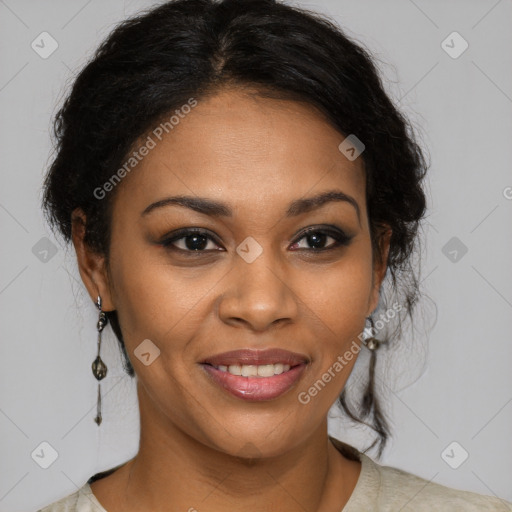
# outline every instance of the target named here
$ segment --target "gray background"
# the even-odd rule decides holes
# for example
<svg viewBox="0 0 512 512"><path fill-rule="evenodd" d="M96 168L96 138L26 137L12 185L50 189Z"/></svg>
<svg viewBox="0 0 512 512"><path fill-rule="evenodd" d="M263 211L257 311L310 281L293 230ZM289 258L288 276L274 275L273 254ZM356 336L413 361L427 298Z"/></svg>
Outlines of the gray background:
<svg viewBox="0 0 512 512"><path fill-rule="evenodd" d="M388 91L411 118L431 156L431 168L428 182L429 214L425 235L422 281L437 308L437 319L427 344L418 339L392 356L384 355L383 367L389 368L387 409L391 415L394 435L381 463L399 467L438 483L512 500L512 373L509 366L512 360L512 235L512 130L511 1L350 1L318 0L299 4L335 17L348 34L367 46L380 60ZM99 428L94 422L97 386L90 367L96 351L96 311L79 279L73 247L63 247L44 223L39 206L42 177L50 157L49 122L74 75L117 22L154 2L144 1L30 1L0 0L0 104L2 115L0 126L0 224L1 228L0 305L1 352L0 363L0 511L32 511L78 489L94 473L125 461L136 453L138 440L138 413L134 382L123 373L114 334L107 328L101 353L110 370L102 384L104 424ZM346 426L333 408L329 433L363 448L370 439L364 429ZM45 30L57 41L58 49L44 60L30 45ZM454 30L467 41L469 48L455 59L447 53L441 44ZM58 457L46 470L41 467L52 452L43 442L50 443ZM462 41L453 35L447 41L452 53L460 51ZM51 41L45 38L44 51L51 49Z"/></svg>

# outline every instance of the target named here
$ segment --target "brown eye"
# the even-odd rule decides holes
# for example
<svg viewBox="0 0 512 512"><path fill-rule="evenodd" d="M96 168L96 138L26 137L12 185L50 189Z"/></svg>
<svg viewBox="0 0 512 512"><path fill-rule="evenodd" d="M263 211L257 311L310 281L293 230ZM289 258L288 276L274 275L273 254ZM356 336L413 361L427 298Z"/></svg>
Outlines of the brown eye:
<svg viewBox="0 0 512 512"><path fill-rule="evenodd" d="M208 252L216 249L217 244L214 238L206 231L202 230L184 229L174 233L172 237L165 239L160 243L167 249L194 253L204 252Z"/></svg>
<svg viewBox="0 0 512 512"><path fill-rule="evenodd" d="M318 252L333 249L342 246L348 245L353 237L346 235L343 231L339 230L311 228L302 234L302 236L291 247L296 246L295 249L316 251ZM313 248L310 249L307 247L296 247L303 238L306 242L306 244ZM329 239L333 239L335 243L330 243L326 248L325 245Z"/></svg>

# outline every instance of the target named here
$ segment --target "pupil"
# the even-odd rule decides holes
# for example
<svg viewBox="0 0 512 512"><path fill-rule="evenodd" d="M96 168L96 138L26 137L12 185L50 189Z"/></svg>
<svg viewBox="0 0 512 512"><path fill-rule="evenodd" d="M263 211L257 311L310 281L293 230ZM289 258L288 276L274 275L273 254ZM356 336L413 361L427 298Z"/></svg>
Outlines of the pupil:
<svg viewBox="0 0 512 512"><path fill-rule="evenodd" d="M196 234L195 235L191 235L186 237L186 245L187 249L192 250L201 250L205 248L207 244L207 239L204 235ZM189 241L194 240L191 242ZM199 238L199 243L198 241Z"/></svg>
<svg viewBox="0 0 512 512"><path fill-rule="evenodd" d="M328 235L321 233L316 233L308 235L308 242L309 244L315 246L312 248L320 248L313 245L318 242L321 246L325 241L325 237Z"/></svg>

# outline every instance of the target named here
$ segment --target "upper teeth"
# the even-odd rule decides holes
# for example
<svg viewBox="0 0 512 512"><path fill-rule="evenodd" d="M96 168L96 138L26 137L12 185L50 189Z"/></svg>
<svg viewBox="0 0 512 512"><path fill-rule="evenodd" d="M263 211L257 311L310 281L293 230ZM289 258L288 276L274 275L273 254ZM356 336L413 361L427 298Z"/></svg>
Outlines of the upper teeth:
<svg viewBox="0 0 512 512"><path fill-rule="evenodd" d="M249 376L262 377L270 377L274 375L277 375L290 370L290 365L278 363L277 364L257 365L229 365L229 367L225 365L214 366L221 371L226 371L234 375L249 377Z"/></svg>

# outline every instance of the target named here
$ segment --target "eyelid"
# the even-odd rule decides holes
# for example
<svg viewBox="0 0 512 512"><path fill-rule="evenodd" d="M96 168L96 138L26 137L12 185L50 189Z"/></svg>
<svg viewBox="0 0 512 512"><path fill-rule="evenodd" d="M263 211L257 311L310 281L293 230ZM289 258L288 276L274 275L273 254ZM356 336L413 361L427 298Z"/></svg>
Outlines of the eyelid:
<svg viewBox="0 0 512 512"><path fill-rule="evenodd" d="M300 237L299 239L312 232L321 232L329 234L334 234L338 236L346 236L347 238L351 238L344 230L336 226L332 225L316 225L305 228L297 233L296 238Z"/></svg>

